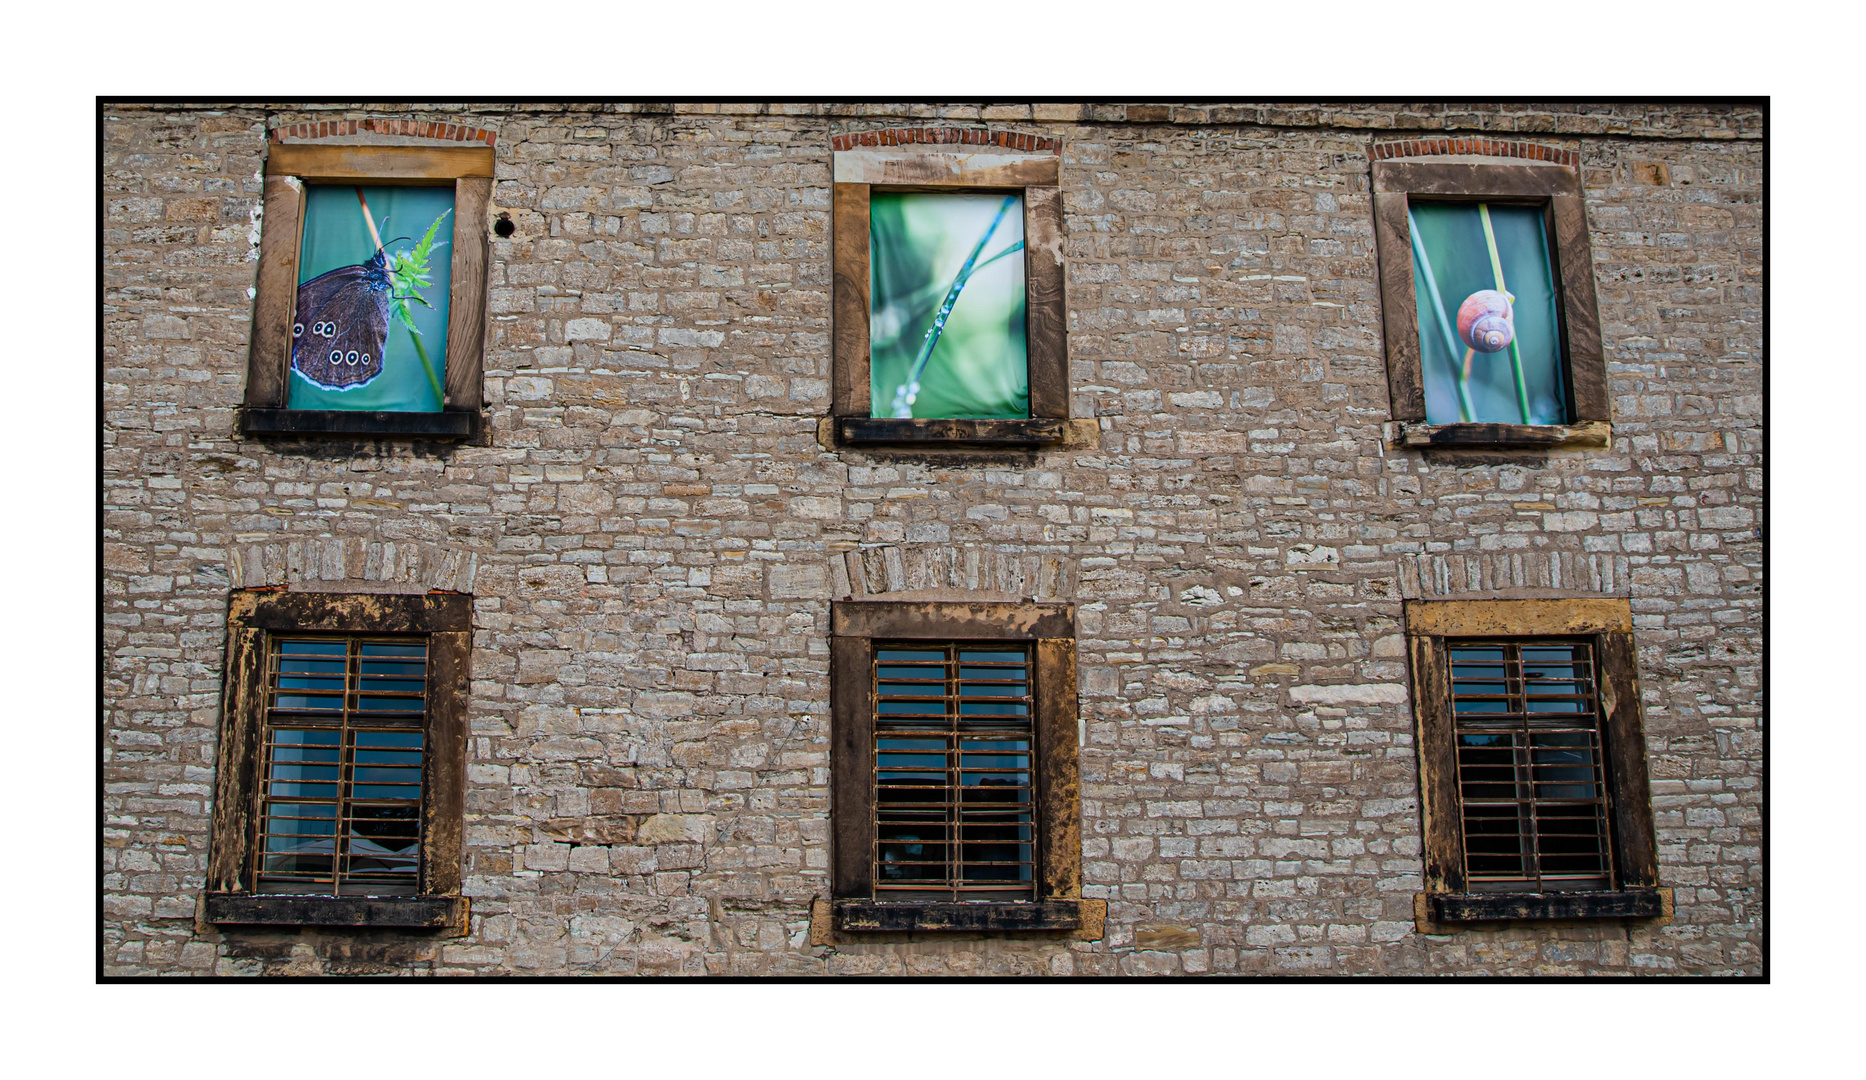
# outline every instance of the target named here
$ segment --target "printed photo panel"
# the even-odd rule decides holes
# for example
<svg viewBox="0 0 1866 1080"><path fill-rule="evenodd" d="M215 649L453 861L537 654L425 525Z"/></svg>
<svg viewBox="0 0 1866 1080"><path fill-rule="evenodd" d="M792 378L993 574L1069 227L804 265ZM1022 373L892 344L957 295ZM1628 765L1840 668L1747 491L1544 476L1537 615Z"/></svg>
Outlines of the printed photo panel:
<svg viewBox="0 0 1866 1080"><path fill-rule="evenodd" d="M870 365L872 416L902 418L1024 418L1029 416L1023 197L1019 195L968 193L877 193L871 194L870 265Z"/></svg>
<svg viewBox="0 0 1866 1080"><path fill-rule="evenodd" d="M307 190L292 338L288 406L295 409L403 412L436 412L442 410L451 273L454 193L452 187L318 185Z"/></svg>
<svg viewBox="0 0 1866 1080"><path fill-rule="evenodd" d="M1543 425L1568 423L1555 281L1542 208L1537 206L1413 201L1409 207L1414 266L1414 281L1428 424L1470 422Z"/></svg>

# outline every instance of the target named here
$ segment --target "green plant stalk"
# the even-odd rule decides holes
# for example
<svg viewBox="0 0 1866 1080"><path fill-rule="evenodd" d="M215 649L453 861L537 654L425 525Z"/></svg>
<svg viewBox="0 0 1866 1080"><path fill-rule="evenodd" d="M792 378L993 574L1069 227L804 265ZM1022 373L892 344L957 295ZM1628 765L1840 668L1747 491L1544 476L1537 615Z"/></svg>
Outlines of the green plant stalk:
<svg viewBox="0 0 1866 1080"><path fill-rule="evenodd" d="M942 288L935 283L924 287L907 296L901 298L894 303L904 306L911 305L916 307L940 293ZM1025 242L1017 241L1005 249L979 262L967 276L968 282L970 276L974 276L992 264L1013 253L1023 250Z"/></svg>
<svg viewBox="0 0 1866 1080"><path fill-rule="evenodd" d="M897 394L918 381L943 330L946 320L973 271L980 255L1011 206L1015 204L1016 198L1012 196L1005 199L993 221L981 237L956 276L934 318Z"/></svg>
<svg viewBox="0 0 1866 1080"><path fill-rule="evenodd" d="M397 313L411 333L411 338L437 403L437 409L445 408L443 391L421 339L420 331L415 328L404 301L399 299L395 302L398 309ZM362 188L358 186L353 188L370 234L379 251L383 246L377 226L368 207ZM419 247L420 260L425 268L425 255L440 221L451 211L446 211L430 226ZM420 299L417 291L416 298Z"/></svg>
<svg viewBox="0 0 1866 1080"><path fill-rule="evenodd" d="M1525 375L1515 335L1513 331L1509 346L1514 384L1517 395L1522 422L1527 426L1531 422ZM1478 207L1497 290L1508 295L1487 204L1480 203Z"/></svg>
<svg viewBox="0 0 1866 1080"><path fill-rule="evenodd" d="M1414 252L1424 273L1425 281L1440 332L1444 336L1458 397L1457 402L1461 421L1468 422L1475 417L1475 409L1470 397L1465 377L1457 361L1458 353L1455 336L1445 312L1429 259L1425 251L1419 229L1408 209L1409 231Z"/></svg>
<svg viewBox="0 0 1866 1080"><path fill-rule="evenodd" d="M430 386L434 393L438 409L444 408L444 395L439 381L422 343L419 333L411 333L411 340L414 345Z"/></svg>

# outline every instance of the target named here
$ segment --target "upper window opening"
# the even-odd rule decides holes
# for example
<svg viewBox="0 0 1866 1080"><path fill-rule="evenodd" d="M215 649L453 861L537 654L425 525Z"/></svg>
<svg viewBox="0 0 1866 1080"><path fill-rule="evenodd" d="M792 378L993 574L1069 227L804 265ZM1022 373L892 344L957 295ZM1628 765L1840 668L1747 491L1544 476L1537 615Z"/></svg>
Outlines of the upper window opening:
<svg viewBox="0 0 1866 1080"><path fill-rule="evenodd" d="M469 439L481 429L488 220L494 158L492 146L275 143L266 155L264 209L241 430L254 435Z"/></svg>
<svg viewBox="0 0 1866 1080"><path fill-rule="evenodd" d="M1551 261L1545 213L1541 206L1413 201L1408 205L1427 423L1440 424L1476 422L1547 425L1568 422L1556 276Z"/></svg>
<svg viewBox="0 0 1866 1080"><path fill-rule="evenodd" d="M870 199L870 343L871 411L875 417L1021 419L1030 416L1026 315L1027 304L1023 197L1017 194L876 192Z"/></svg>
<svg viewBox="0 0 1866 1080"><path fill-rule="evenodd" d="M833 154L832 233L833 288L831 428L837 446L912 447L919 451L949 446L1025 452L1093 439L1094 425L1077 426L1070 421L1060 157L1049 144L1038 152L1013 152L1008 138L986 151L947 150L898 138L873 148L839 149Z"/></svg>
<svg viewBox="0 0 1866 1080"><path fill-rule="evenodd" d="M1395 158L1388 143L1373 147L1372 175L1382 312L1393 422L1385 434L1394 445L1413 447L1595 447L1608 445L1611 436L1609 392L1578 161L1568 154L1483 142L1478 154L1514 150L1534 164L1477 156Z"/></svg>

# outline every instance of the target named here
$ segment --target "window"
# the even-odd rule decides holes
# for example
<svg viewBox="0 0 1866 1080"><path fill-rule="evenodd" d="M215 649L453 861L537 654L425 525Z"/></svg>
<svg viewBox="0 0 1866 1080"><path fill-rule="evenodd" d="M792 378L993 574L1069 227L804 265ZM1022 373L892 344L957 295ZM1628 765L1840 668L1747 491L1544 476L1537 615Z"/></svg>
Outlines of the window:
<svg viewBox="0 0 1866 1080"><path fill-rule="evenodd" d="M832 758L834 921L838 931L1078 930L1082 927L1074 626L1072 608L1064 604L846 602L832 604Z"/></svg>
<svg viewBox="0 0 1866 1080"><path fill-rule="evenodd" d="M1481 890L1607 889L1612 885L1595 674L1590 643L1551 640L1485 642L1453 639L1447 643L1467 888Z"/></svg>
<svg viewBox="0 0 1866 1080"><path fill-rule="evenodd" d="M1060 159L1052 150L1028 153L994 147L945 150L902 147L840 150L834 154L834 376L832 414L835 439L842 444L964 445L1027 448L1064 444L1070 440L1063 277Z"/></svg>
<svg viewBox="0 0 1866 1080"><path fill-rule="evenodd" d="M478 430L485 309L486 221L494 156L491 147L274 145L267 158L263 225L242 429L249 434L398 435L458 439Z"/></svg>
<svg viewBox="0 0 1866 1080"><path fill-rule="evenodd" d="M233 596L207 910L209 921L231 924L328 924L417 928L464 927L465 902L459 895L470 598L456 593L415 596L305 594L239 590Z"/></svg>
<svg viewBox="0 0 1866 1080"><path fill-rule="evenodd" d="M1478 163L1415 158L1373 162L1377 240L1392 410L1391 441L1403 446L1598 446L1607 443L1610 416L1586 220L1577 170L1561 163Z"/></svg>
<svg viewBox="0 0 1866 1080"><path fill-rule="evenodd" d="M1506 919L1657 916L1661 908L1631 631L1630 603L1623 600L1414 601L1406 606L1413 664L1426 838L1426 904L1433 919L1454 922Z"/></svg>
<svg viewBox="0 0 1866 1080"><path fill-rule="evenodd" d="M417 638L276 638L271 642L267 716L261 742L258 829L252 868L256 894L413 895L418 886L427 642Z"/></svg>
<svg viewBox="0 0 1866 1080"><path fill-rule="evenodd" d="M1035 900L1033 749L1034 736L1029 646L1019 643L945 644L903 643L874 648L875 770L873 883L877 897L963 901L978 899Z"/></svg>

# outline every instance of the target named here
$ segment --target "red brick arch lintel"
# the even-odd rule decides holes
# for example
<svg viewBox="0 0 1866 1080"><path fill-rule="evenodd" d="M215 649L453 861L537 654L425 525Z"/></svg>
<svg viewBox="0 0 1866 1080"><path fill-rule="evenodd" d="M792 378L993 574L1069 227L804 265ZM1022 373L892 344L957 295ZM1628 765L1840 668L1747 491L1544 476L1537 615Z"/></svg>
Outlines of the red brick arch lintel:
<svg viewBox="0 0 1866 1080"><path fill-rule="evenodd" d="M1578 169L1580 165L1579 151L1528 142L1482 138L1433 137L1409 139L1374 143L1370 152L1372 160L1448 155L1474 155L1513 158L1550 162Z"/></svg>
<svg viewBox="0 0 1866 1080"><path fill-rule="evenodd" d="M309 121L272 129L268 133L270 143L279 144L288 138L305 139L319 139L352 136L363 133L424 138L453 142L477 142L493 146L497 134L488 130L436 121L383 118L364 118L343 120Z"/></svg>
<svg viewBox="0 0 1866 1080"><path fill-rule="evenodd" d="M832 137L832 150L846 151L864 147L887 147L917 145L986 145L1026 151L1056 153L1060 151L1060 140L1054 137L976 127L898 127L837 134Z"/></svg>

